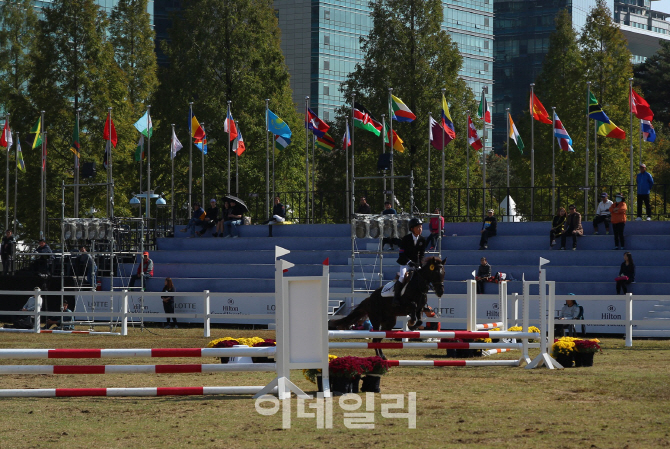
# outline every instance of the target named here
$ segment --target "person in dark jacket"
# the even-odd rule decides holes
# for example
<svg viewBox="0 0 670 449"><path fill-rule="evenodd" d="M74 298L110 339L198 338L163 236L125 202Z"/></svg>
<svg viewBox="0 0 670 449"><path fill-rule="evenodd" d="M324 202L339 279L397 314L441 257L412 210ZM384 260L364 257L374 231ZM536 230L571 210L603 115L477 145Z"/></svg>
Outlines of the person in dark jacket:
<svg viewBox="0 0 670 449"><path fill-rule="evenodd" d="M393 251L394 249L394 245L399 245L400 239L395 238L391 237L384 237L382 240L382 250L386 244L390 245L390 250ZM392 207L392 203L390 201L386 201L384 205L384 210L380 213L383 215L395 215L397 214L396 210Z"/></svg>
<svg viewBox="0 0 670 449"><path fill-rule="evenodd" d="M230 237L235 238L239 238L239 232L238 227L243 224L243 220L244 208L231 199L230 204L231 207L228 212L228 219L224 223L225 239Z"/></svg>
<svg viewBox="0 0 670 449"><path fill-rule="evenodd" d="M7 229L5 235L2 239L1 248L0 252L3 268L3 274L7 276L9 272L13 272L13 259L15 248L16 242L11 229Z"/></svg>
<svg viewBox="0 0 670 449"><path fill-rule="evenodd" d="M554 247L556 237L561 235L564 231L564 228L567 217L567 214L565 208L559 207L557 214L552 221L552 226L550 232L550 247Z"/></svg>
<svg viewBox="0 0 670 449"><path fill-rule="evenodd" d="M651 220L650 192L654 184L655 183L651 174L647 172L645 164L640 164L639 168L640 170L636 177L637 189L637 216L636 221L642 221L642 205L644 201L646 207L647 217L647 221Z"/></svg>
<svg viewBox="0 0 670 449"><path fill-rule="evenodd" d="M272 226L275 224L284 222L286 218L285 206L281 202L279 195L274 198L274 204L271 218L266 222L269 226L269 237L273 237L272 230Z"/></svg>
<svg viewBox="0 0 670 449"><path fill-rule="evenodd" d="M492 270L491 266L487 263L487 259L483 256L480 261L480 265L478 268L475 278L477 282L477 294L484 294L484 285L491 280L492 276Z"/></svg>
<svg viewBox="0 0 670 449"><path fill-rule="evenodd" d="M164 311L166 313L174 313L174 294L168 294L164 295L161 295ZM162 292L170 293L174 293L176 290L173 283L171 278L167 277L165 280L165 284ZM170 319L168 316L166 319L167 322L164 328L169 329L170 327ZM177 329L177 321L175 317L171 318L173 319L174 328Z"/></svg>
<svg viewBox="0 0 670 449"><path fill-rule="evenodd" d="M208 229L217 225L219 211L216 200L212 198L210 201L210 207L206 211L206 215L203 221L203 224L201 230L198 234L201 236L205 234ZM213 235L215 238L218 234L214 231Z"/></svg>
<svg viewBox="0 0 670 449"><path fill-rule="evenodd" d="M359 214L372 214L370 205L366 202L366 197L361 197L360 199L360 203L357 212Z"/></svg>
<svg viewBox="0 0 670 449"><path fill-rule="evenodd" d="M216 226L216 231L213 235L215 236L222 237L224 236L224 222L228 220L228 216L230 208L230 205L228 201L224 201L224 205L222 209L222 215Z"/></svg>
<svg viewBox="0 0 670 449"><path fill-rule="evenodd" d="M480 246L479 250L483 250L488 248L487 244L490 237L497 235L497 220L494 214L493 209L489 209L486 216L484 218L481 231Z"/></svg>
<svg viewBox="0 0 670 449"><path fill-rule="evenodd" d="M635 267L631 253L627 251L624 254L624 261L621 265L619 275L616 279L616 288L617 294L621 293L626 294L627 292L627 286L634 282L635 282Z"/></svg>
<svg viewBox="0 0 670 449"><path fill-rule="evenodd" d="M185 232L190 231L190 237L195 237L195 226L203 224L206 214L204 210L199 203L193 203L193 209L192 216L187 225L187 228L181 230L181 232Z"/></svg>
<svg viewBox="0 0 670 449"><path fill-rule="evenodd" d="M572 249L576 251L577 241L577 237L583 235L583 230L581 222L581 215L576 209L575 205L572 203L569 207L569 214L567 218L564 232L561 235L561 250L565 250L567 236L572 236L573 241L573 245Z"/></svg>
<svg viewBox="0 0 670 449"><path fill-rule="evenodd" d="M44 239L39 239L38 246L34 252L42 254L44 255L37 256L36 263L35 267L37 272L41 274L45 274L49 273L52 261L53 261L54 257L51 249Z"/></svg>
<svg viewBox="0 0 670 449"><path fill-rule="evenodd" d="M400 266L399 278L394 287L394 303L397 305L401 304L401 293L404 281L405 274L410 268L419 266L424 256L426 248L426 240L421 234L423 229L422 227L423 223L420 219L415 217L409 221L409 227L410 233L401 239L399 246L399 255L397 262Z"/></svg>

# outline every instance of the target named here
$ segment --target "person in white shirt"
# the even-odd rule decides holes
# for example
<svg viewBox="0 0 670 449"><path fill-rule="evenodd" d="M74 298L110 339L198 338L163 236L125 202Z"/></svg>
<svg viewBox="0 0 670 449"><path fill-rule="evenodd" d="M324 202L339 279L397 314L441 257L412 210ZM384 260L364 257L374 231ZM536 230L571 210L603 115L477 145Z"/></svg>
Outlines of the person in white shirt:
<svg viewBox="0 0 670 449"><path fill-rule="evenodd" d="M604 192L601 195L601 202L598 203L595 214L593 222L594 231L594 235L598 235L598 224L604 222L605 226L606 234L609 235L611 219L611 214L609 209L613 202L608 199L608 194Z"/></svg>

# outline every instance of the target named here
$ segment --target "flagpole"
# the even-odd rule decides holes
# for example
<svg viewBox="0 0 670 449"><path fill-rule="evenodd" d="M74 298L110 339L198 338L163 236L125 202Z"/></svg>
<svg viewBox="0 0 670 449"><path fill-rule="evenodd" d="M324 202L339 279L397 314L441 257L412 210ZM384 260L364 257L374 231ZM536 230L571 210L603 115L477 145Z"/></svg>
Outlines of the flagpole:
<svg viewBox="0 0 670 449"><path fill-rule="evenodd" d="M467 201L466 214L466 218L469 223L470 220L470 202L469 179L470 175L469 154L469 150L470 146L468 142L468 136L470 131L468 128L468 131L465 136L466 142L466 183ZM470 111L468 109L465 114L469 117ZM469 123L468 124L469 129Z"/></svg>
<svg viewBox="0 0 670 449"><path fill-rule="evenodd" d="M172 132L170 140L170 146L171 152L170 150L171 162L171 221L173 229L174 234L174 211L175 213L174 204L174 157L175 159L174 148L175 124L171 124ZM141 154L140 157L141 160Z"/></svg>
<svg viewBox="0 0 670 449"><path fill-rule="evenodd" d="M228 122L231 117L231 100L227 100L227 113L226 120L228 123L228 138L227 136L228 144L228 151L227 164L228 164L227 171L227 193L230 194L231 188L231 182L230 178L231 170L231 154L230 156L231 148L231 141L230 137L231 133L231 129L232 127L230 123ZM204 148L204 142L203 144L203 150ZM234 127L234 123L232 124ZM274 171L273 176L274 178ZM203 201L204 204L204 198Z"/></svg>
<svg viewBox="0 0 670 449"><path fill-rule="evenodd" d="M205 136L203 137L201 155L201 203L203 206L206 204L205 199L205 162L204 158L205 154L204 155L206 140L205 121L201 125L205 132Z"/></svg>
<svg viewBox="0 0 670 449"><path fill-rule="evenodd" d="M383 197L386 202L387 194L387 179L386 170L384 170L383 173ZM386 114L381 114L382 122L382 133L385 134L386 132L386 127L385 120ZM384 141L386 136L382 135L382 154L385 154L385 143ZM395 205L392 198L391 201L394 207Z"/></svg>
<svg viewBox="0 0 670 449"><path fill-rule="evenodd" d="M534 218L534 188L535 184L534 161L534 120L533 111L535 102L534 101L534 88L535 84L531 82L530 86L531 94L531 109L530 113L531 125L531 222Z"/></svg>
<svg viewBox="0 0 670 449"><path fill-rule="evenodd" d="M14 202L14 206L13 210L14 214L13 219L13 231L14 235L16 234L17 210L18 186L18 162L19 138L19 134L17 131L16 135L17 141L15 144L15 160L16 164L15 171L15 183Z"/></svg>
<svg viewBox="0 0 670 449"><path fill-rule="evenodd" d="M556 116L555 111L556 107L552 107L552 130L551 134L552 142L552 213L556 210L555 195L555 144L556 140L554 134L555 127L556 123Z"/></svg>
<svg viewBox="0 0 670 449"><path fill-rule="evenodd" d="M345 135L345 164L346 176L345 185L346 207L345 216L350 217L351 209L349 191L350 191L349 184L349 148L350 142L347 141L350 139L350 133L348 125L348 117L345 121L345 133L348 135ZM352 125L353 128L353 122Z"/></svg>
<svg viewBox="0 0 670 449"><path fill-rule="evenodd" d="M76 153L74 156L75 173L74 182L74 191L75 195L74 202L74 217L77 218L79 217L79 187L80 177L79 162L79 158ZM81 108L76 108L76 123L77 133L79 130L79 120ZM80 148L76 148L77 151L80 151ZM76 137L79 138L79 136Z"/></svg>
<svg viewBox="0 0 670 449"><path fill-rule="evenodd" d="M430 214L431 211L430 204L431 197L430 199L430 185L431 187L430 180L431 182L430 175L431 151L431 146L430 142L431 130L432 114L433 113L429 112L428 129L428 158L427 181L427 210Z"/></svg>
<svg viewBox="0 0 670 449"><path fill-rule="evenodd" d="M45 207L45 182L46 172L45 174L46 167L45 146L44 139L42 139L42 161L41 184L41 194L40 217L40 238L44 238L44 219L45 215L44 211ZM40 130L39 134L45 134L41 132L45 129L44 123L44 119L45 111L41 111L40 126Z"/></svg>
<svg viewBox="0 0 670 449"><path fill-rule="evenodd" d="M265 208L266 214L269 214L269 207L270 203L269 196L270 188L269 181L270 183L269 168L269 136L268 132L269 128L269 99L265 99L266 113L266 199ZM273 138L273 147L274 145L274 136ZM269 217L272 215L268 215Z"/></svg>
<svg viewBox="0 0 670 449"><path fill-rule="evenodd" d="M315 183L316 171L315 152L315 148L316 136L312 135L312 163L311 167L312 171L311 175L312 183L311 206L311 213L312 223L314 223L315 213Z"/></svg>
<svg viewBox="0 0 670 449"><path fill-rule="evenodd" d="M189 158L188 179L189 177L188 186L188 214L190 215L192 208L192 144L193 137L192 122L193 114L192 110L193 102L189 102L189 128L190 132L189 141Z"/></svg>
<svg viewBox="0 0 670 449"><path fill-rule="evenodd" d="M590 129L589 116L590 94L590 90L591 82L587 80L587 103L586 126L586 137L585 160L585 174L584 197L584 210L583 219L587 220L588 200L589 174L589 145Z"/></svg>
<svg viewBox="0 0 670 449"><path fill-rule="evenodd" d="M633 78L629 78L629 104L630 126L630 152L629 156L630 162L630 172L629 195L629 199L632 212L633 198L633 191L634 169L634 158L633 135L633 119L632 104L633 100L632 96L633 84Z"/></svg>
<svg viewBox="0 0 670 449"><path fill-rule="evenodd" d="M597 134L598 124L597 120L594 126L594 189L595 207L597 207L597 203L598 201L597 197L598 179L597 177L598 173L598 164L597 162L598 148Z"/></svg>
<svg viewBox="0 0 670 449"><path fill-rule="evenodd" d="M482 109L483 129L483 145L482 156L483 160L482 167L482 172L483 194L482 200L483 206L483 214L486 214L486 155L487 133L486 112L486 108L484 108L484 105L481 105ZM485 100L484 87L482 87L482 99Z"/></svg>
<svg viewBox="0 0 670 449"><path fill-rule="evenodd" d="M355 205L355 128L354 124L355 120L354 118L355 102L355 93L352 93L352 116L351 139L351 146L352 150L351 155L351 213L353 216Z"/></svg>
<svg viewBox="0 0 670 449"><path fill-rule="evenodd" d="M441 184L441 211L444 216L445 212L445 132L443 128L440 133L442 136L442 144L441 167L442 177ZM447 89L443 88L441 90L443 98L446 90ZM442 118L442 119L444 123L444 118ZM466 141L467 139L467 133L466 135Z"/></svg>
<svg viewBox="0 0 670 449"><path fill-rule="evenodd" d="M147 172L146 209L146 213L147 227L146 225L147 237L150 232L150 213L151 179L151 170L150 166L151 158L150 146L151 136L151 126L150 111L151 105L148 105L147 108L147 150ZM149 242L148 237L147 239L147 245Z"/></svg>
<svg viewBox="0 0 670 449"><path fill-rule="evenodd" d="M310 204L309 201L309 132L306 126L306 151L305 155L306 185L306 204L305 223L309 223ZM310 103L310 99L309 96L305 96L305 117L308 121L308 111Z"/></svg>
<svg viewBox="0 0 670 449"><path fill-rule="evenodd" d="M388 108L389 112L390 132L389 140L391 156L390 160L391 174L391 201L395 206L395 200L394 177L394 152L393 125L393 116L391 104L391 97L393 88L388 88ZM411 211L412 214L415 211ZM382 143L384 140L382 138Z"/></svg>
<svg viewBox="0 0 670 449"><path fill-rule="evenodd" d="M9 205L8 207L9 201L9 157L10 147L8 144L7 148L6 159L6 198L5 207L6 211L5 216L5 230L9 228ZM10 114L7 112L6 117L5 129L9 131L9 118ZM6 135L3 135L3 138L6 139Z"/></svg>
<svg viewBox="0 0 670 449"><path fill-rule="evenodd" d="M241 133L239 129L239 122L235 122L236 126L236 128L238 131L238 144L237 148L235 152L236 156L236 161L235 165L236 173L236 196L240 197L239 196L239 144L239 135L241 135Z"/></svg>
<svg viewBox="0 0 670 449"><path fill-rule="evenodd" d="M108 107L109 119L109 143L108 168L108 191L110 192L108 204L108 217L113 217L114 196L113 177L112 154L112 147L113 149L112 140L112 107Z"/></svg>
<svg viewBox="0 0 670 449"><path fill-rule="evenodd" d="M506 156L507 160L507 189L511 188L510 187L510 153L509 149L510 149L509 143L510 133L510 117L509 108L506 108L507 120L506 128L507 128ZM508 212L509 210L509 189L508 191ZM532 115L532 110L531 113ZM508 214L509 216L509 211Z"/></svg>
<svg viewBox="0 0 670 449"><path fill-rule="evenodd" d="M640 141L639 148L639 165L641 165L643 163L642 158L642 149L643 141L642 126L642 122L640 119L639 138L639 143Z"/></svg>
<svg viewBox="0 0 670 449"><path fill-rule="evenodd" d="M275 168L276 146L276 139L273 138L272 145L272 174L273 172L272 179L272 201L274 201L274 197L276 196L275 185Z"/></svg>

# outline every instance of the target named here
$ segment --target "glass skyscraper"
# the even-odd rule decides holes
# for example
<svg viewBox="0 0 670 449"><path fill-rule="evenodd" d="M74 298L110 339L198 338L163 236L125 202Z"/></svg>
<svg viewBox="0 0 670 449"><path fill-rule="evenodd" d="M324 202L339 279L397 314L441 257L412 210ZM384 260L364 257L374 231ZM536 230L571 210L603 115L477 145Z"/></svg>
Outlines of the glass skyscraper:
<svg viewBox="0 0 670 449"><path fill-rule="evenodd" d="M660 49L660 40L670 40L670 24L667 20L670 14L651 10L652 0L614 0L614 19L619 25L628 42L628 47L632 54L632 63L642 63Z"/></svg>

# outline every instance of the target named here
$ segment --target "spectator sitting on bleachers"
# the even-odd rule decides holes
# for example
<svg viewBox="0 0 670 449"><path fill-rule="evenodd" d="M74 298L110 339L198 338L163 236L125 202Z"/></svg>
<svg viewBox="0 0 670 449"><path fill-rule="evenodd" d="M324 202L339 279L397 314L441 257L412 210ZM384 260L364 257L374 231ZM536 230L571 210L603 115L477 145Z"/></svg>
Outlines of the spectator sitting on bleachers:
<svg viewBox="0 0 670 449"><path fill-rule="evenodd" d="M14 317L13 324L14 328L19 329L33 329L34 318L31 316L23 316L18 316ZM35 296L31 296L23 306L20 310L23 312L29 311L34 313L36 305L36 300Z"/></svg>
<svg viewBox="0 0 670 449"><path fill-rule="evenodd" d="M217 225L218 217L218 209L216 201L217 200L212 198L210 201L210 207L206 211L206 215L203 221L201 230L198 234L201 236L205 234L208 229ZM213 235L214 236L218 235L215 232Z"/></svg>
<svg viewBox="0 0 670 449"><path fill-rule="evenodd" d="M475 278L477 282L477 294L484 294L484 284L491 281L492 277L492 268L487 262L486 258L482 257Z"/></svg>
<svg viewBox="0 0 670 449"><path fill-rule="evenodd" d="M227 219L224 223L224 230L225 234L224 238L239 238L239 232L238 227L243 224L243 218L244 210L241 205L238 204L234 201L230 200L230 204L231 208L229 210Z"/></svg>
<svg viewBox="0 0 670 449"><path fill-rule="evenodd" d="M224 205L222 209L222 215L221 219L217 222L216 228L216 232L212 235L216 236L220 237L224 237L224 222L228 220L228 216L230 208L230 205L228 201L224 201Z"/></svg>
<svg viewBox="0 0 670 449"><path fill-rule="evenodd" d="M193 203L193 209L192 216L187 225L187 228L181 230L181 232L185 232L190 231L190 237L195 237L196 232L195 230L195 226L203 224L206 214L204 210L199 203Z"/></svg>
<svg viewBox="0 0 670 449"><path fill-rule="evenodd" d="M614 202L608 199L608 194L604 191L601 195L601 202L598 203L593 221L594 235L598 235L598 224L604 222L605 226L606 234L609 234L610 225L611 219L611 215L610 208Z"/></svg>
<svg viewBox="0 0 670 449"><path fill-rule="evenodd" d="M146 288L146 283L149 278L153 277L154 269L154 265L153 261L149 257L149 252L143 252L143 257L138 267L137 273L132 275L129 282L129 288L134 288L135 283L137 279L143 278L144 288Z"/></svg>
<svg viewBox="0 0 670 449"><path fill-rule="evenodd" d="M557 214L552 221L552 227L550 231L550 247L554 247L556 237L561 235L564 231L564 227L567 219L566 211L564 207L559 207Z"/></svg>
<svg viewBox="0 0 670 449"><path fill-rule="evenodd" d="M576 319L579 315L580 311L579 306L574 300L566 300L566 302L559 314L557 320L572 320ZM569 325L555 324L555 335L559 335L563 333L563 330L567 328Z"/></svg>
<svg viewBox="0 0 670 449"><path fill-rule="evenodd" d="M567 218L565 230L561 235L561 250L565 250L567 236L572 236L573 242L573 250L576 250L577 242L577 236L583 236L583 230L581 222L581 214L577 212L575 205L571 204L569 207L569 214Z"/></svg>
<svg viewBox="0 0 670 449"><path fill-rule="evenodd" d="M286 218L285 206L281 202L279 195L274 198L274 204L271 218L264 223L269 225L269 237L273 237L272 230L272 225L279 223L284 223Z"/></svg>
<svg viewBox="0 0 670 449"><path fill-rule="evenodd" d="M65 317L57 316L52 317L47 317L45 326L42 328L46 330L49 329L56 324L58 330L74 330L74 325L72 324L74 320L74 316ZM68 303L66 299L63 299L63 312L72 312L68 307ZM63 322L68 323L68 324L63 325Z"/></svg>
<svg viewBox="0 0 670 449"><path fill-rule="evenodd" d="M632 256L630 252L624 252L624 261L621 265L619 275L615 280L616 282L616 288L617 294L621 293L626 294L627 292L627 286L634 282L635 282L635 265Z"/></svg>

